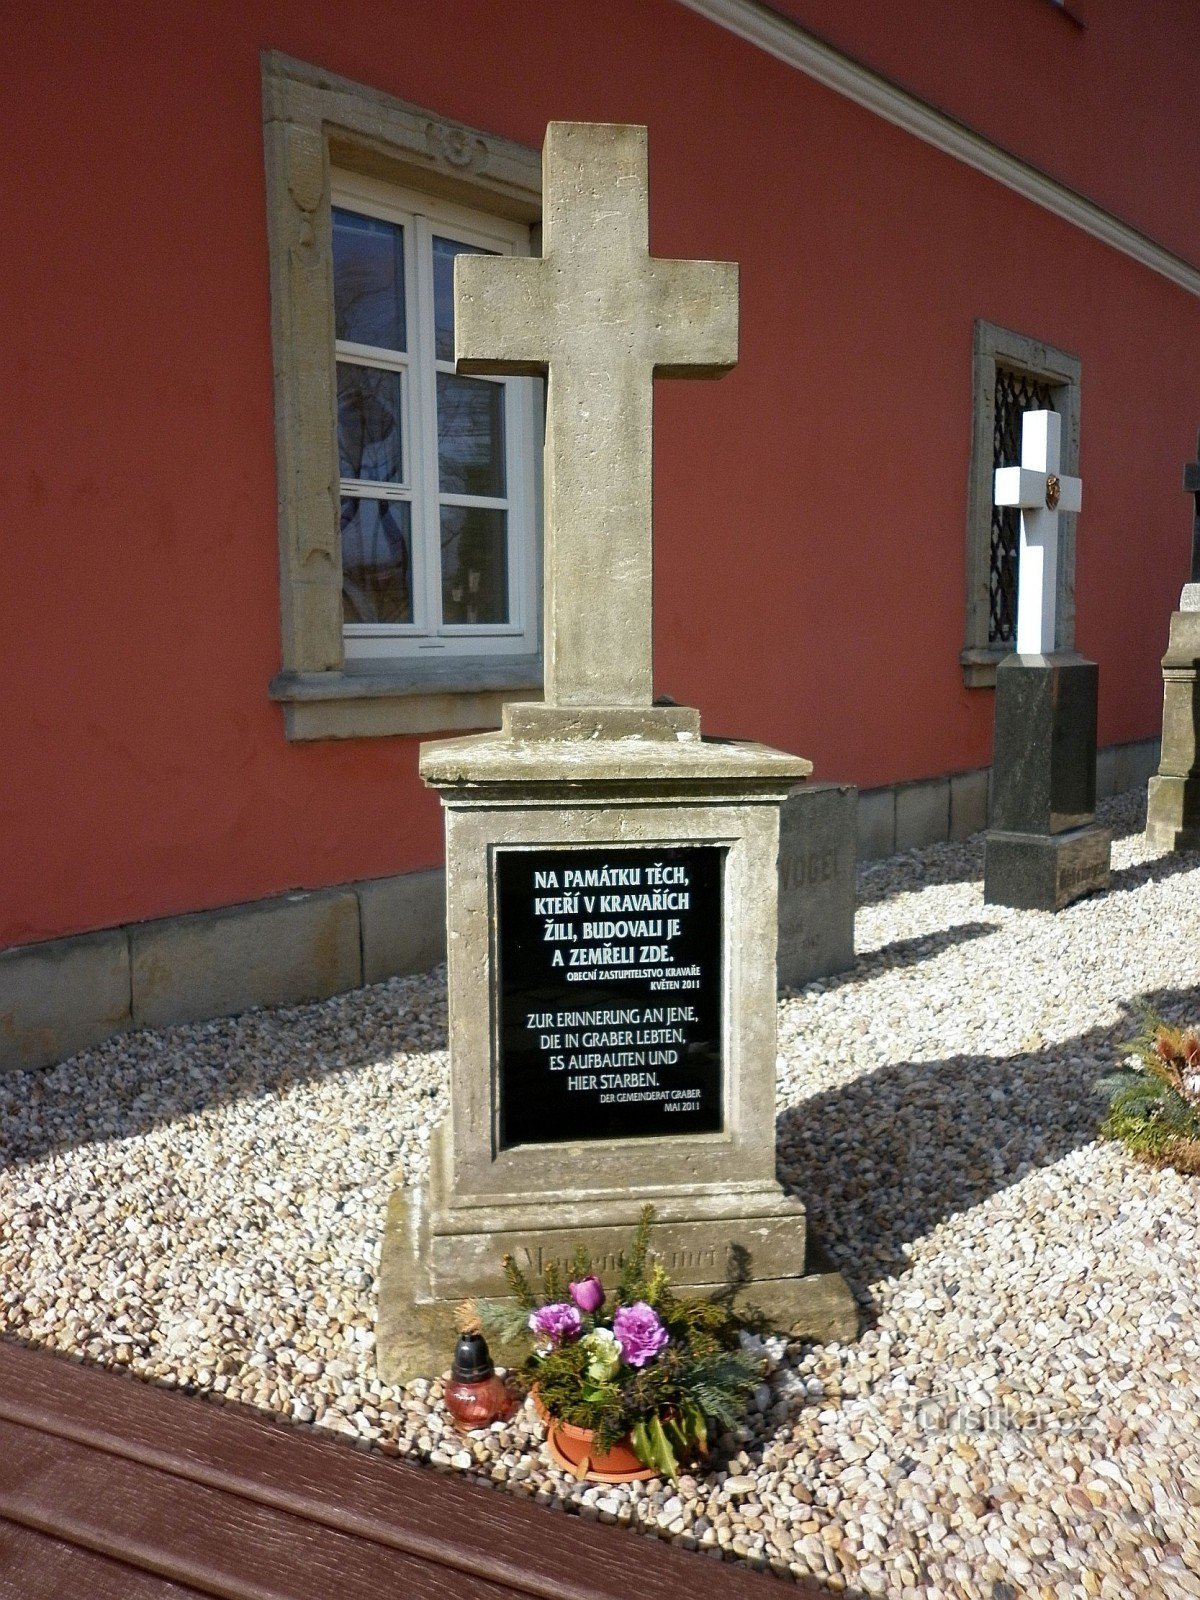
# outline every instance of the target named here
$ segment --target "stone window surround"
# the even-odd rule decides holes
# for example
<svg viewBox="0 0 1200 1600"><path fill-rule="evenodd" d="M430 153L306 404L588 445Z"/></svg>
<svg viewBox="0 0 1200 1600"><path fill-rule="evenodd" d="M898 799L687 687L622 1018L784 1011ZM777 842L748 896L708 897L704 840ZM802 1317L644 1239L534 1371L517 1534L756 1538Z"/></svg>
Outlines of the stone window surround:
<svg viewBox="0 0 1200 1600"><path fill-rule="evenodd" d="M1062 417L1062 471L1075 476L1078 472L1081 366L1079 358L1039 341L977 318L974 327L973 358L973 422L966 525L966 619L964 647L960 655L964 683L968 688L995 687L997 664L1010 651L989 642L990 537L993 488L993 446L997 366L1033 376L1051 385L1055 408ZM1074 648L1075 516L1061 517L1056 644L1059 649Z"/></svg>
<svg viewBox="0 0 1200 1600"><path fill-rule="evenodd" d="M282 671L271 681L270 695L282 705L288 740L408 734L498 727L504 700L542 697L542 651L528 655L346 664L342 630L331 220L331 167L371 176L530 225L537 251L541 211L541 155L270 50L261 57L275 397Z"/></svg>

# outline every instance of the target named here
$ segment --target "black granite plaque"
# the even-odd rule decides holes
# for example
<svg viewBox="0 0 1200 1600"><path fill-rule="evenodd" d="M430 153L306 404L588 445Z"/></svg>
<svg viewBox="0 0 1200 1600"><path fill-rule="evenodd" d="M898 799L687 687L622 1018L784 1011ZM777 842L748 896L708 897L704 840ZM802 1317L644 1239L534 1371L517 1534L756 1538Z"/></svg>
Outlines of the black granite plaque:
<svg viewBox="0 0 1200 1600"><path fill-rule="evenodd" d="M499 1133L501 1146L716 1132L723 1128L722 1075L723 846L500 849L495 856L499 1014Z"/></svg>

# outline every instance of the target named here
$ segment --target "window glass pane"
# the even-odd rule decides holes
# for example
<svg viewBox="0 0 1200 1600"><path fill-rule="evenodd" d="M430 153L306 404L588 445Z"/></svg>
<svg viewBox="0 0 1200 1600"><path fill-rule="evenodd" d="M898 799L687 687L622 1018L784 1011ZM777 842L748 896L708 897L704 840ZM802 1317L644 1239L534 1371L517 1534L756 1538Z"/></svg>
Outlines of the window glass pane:
<svg viewBox="0 0 1200 1600"><path fill-rule="evenodd" d="M439 373L437 377L439 484L441 493L501 497L505 496L504 386L500 383Z"/></svg>
<svg viewBox="0 0 1200 1600"><path fill-rule="evenodd" d="M496 253L448 239L435 236L432 241L435 312L435 346L437 359L453 361L454 357L453 278L453 259L459 253L491 254Z"/></svg>
<svg viewBox="0 0 1200 1600"><path fill-rule="evenodd" d="M335 207L332 214L336 338L397 351L406 350L403 250L403 230L400 226Z"/></svg>
<svg viewBox="0 0 1200 1600"><path fill-rule="evenodd" d="M507 512L477 507L442 506L441 515L442 605L445 624L508 623Z"/></svg>
<svg viewBox="0 0 1200 1600"><path fill-rule="evenodd" d="M337 366L339 471L342 478L392 482L403 482L403 458L401 428L402 379L399 373L338 362Z"/></svg>
<svg viewBox="0 0 1200 1600"><path fill-rule="evenodd" d="M408 623L413 622L411 505L404 501L343 497L341 503L341 538L343 573L343 621L347 623Z"/></svg>

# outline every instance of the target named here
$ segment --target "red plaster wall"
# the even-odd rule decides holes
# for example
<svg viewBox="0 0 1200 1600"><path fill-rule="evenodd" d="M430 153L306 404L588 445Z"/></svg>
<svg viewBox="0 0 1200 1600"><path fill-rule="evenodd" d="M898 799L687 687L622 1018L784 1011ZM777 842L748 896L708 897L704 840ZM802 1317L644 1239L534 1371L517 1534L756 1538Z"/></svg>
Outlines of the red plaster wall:
<svg viewBox="0 0 1200 1600"><path fill-rule="evenodd" d="M649 122L656 252L738 258L742 265L742 363L721 382L660 384L656 436L656 636L658 689L701 708L708 730L768 739L814 758L818 775L874 784L975 766L990 759L991 694L961 687L964 523L971 420L971 324L980 315L1081 355L1085 511L1079 522L1078 642L1101 663L1101 741L1155 733L1167 615L1185 574L1190 516L1177 484L1200 420L1200 301L666 0L463 0L434 8L415 0L251 0L206 6L114 0L101 13L84 4L26 8L9 26L0 107L8 169L6 247L0 255L0 650L5 688L0 773L0 945L427 865L441 856L439 806L416 780L416 740L287 743L266 687L280 660L259 50L272 47L535 146L550 116ZM1150 83L1125 114L1134 130L1158 114ZM1138 31L1171 31L1155 7Z"/></svg>
<svg viewBox="0 0 1200 1600"><path fill-rule="evenodd" d="M1046 0L923 0L919 3L869 5L857 0L770 0L774 8L863 63L1044 170L1190 260L1200 258L1200 148L1193 112L1196 61L1200 58L1200 7L1192 0L1160 0L1136 5L1126 0L1068 0L1065 8Z"/></svg>

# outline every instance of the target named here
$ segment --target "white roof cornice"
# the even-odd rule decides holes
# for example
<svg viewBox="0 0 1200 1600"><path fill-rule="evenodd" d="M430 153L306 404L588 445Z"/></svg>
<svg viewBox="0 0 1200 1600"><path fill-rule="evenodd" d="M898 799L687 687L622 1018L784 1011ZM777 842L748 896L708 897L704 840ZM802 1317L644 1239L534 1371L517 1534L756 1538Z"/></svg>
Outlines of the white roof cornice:
<svg viewBox="0 0 1200 1600"><path fill-rule="evenodd" d="M1102 207L933 106L837 50L761 0L677 0L690 9L944 153L972 167L1200 298L1200 269Z"/></svg>

